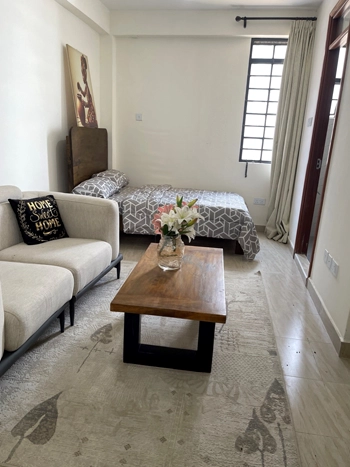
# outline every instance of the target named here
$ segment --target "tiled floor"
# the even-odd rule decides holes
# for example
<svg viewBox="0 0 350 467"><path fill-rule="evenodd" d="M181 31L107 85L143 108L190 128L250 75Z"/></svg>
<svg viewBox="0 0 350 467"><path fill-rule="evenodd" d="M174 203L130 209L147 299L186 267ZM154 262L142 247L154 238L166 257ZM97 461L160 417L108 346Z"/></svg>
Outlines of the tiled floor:
<svg viewBox="0 0 350 467"><path fill-rule="evenodd" d="M288 246L267 239L260 233L261 249L254 262L245 261L243 257L233 254L232 242L228 241L197 239L197 243L208 246L224 248L225 269L234 270L240 273L261 271L270 307L270 311L283 370L301 457L302 467L350 467L350 359L340 359L334 349L301 277ZM123 235L121 239L121 250L126 260L137 261L154 237Z"/></svg>

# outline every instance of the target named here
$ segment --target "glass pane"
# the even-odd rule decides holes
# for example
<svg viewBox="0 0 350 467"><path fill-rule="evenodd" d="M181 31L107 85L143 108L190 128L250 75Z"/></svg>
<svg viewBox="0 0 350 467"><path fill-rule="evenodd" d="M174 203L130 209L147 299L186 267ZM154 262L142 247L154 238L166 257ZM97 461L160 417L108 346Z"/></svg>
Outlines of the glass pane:
<svg viewBox="0 0 350 467"><path fill-rule="evenodd" d="M259 63L261 64L252 64L250 74L255 76L258 75L260 76L265 75L265 76L268 75L268 77L271 73L271 64L263 64Z"/></svg>
<svg viewBox="0 0 350 467"><path fill-rule="evenodd" d="M270 91L270 95L269 99L270 101L274 101L278 102L280 91L278 90L272 90Z"/></svg>
<svg viewBox="0 0 350 467"><path fill-rule="evenodd" d="M336 76L337 79L341 79L342 75L343 68L344 64L345 57L346 47L342 47L339 52L338 63L337 67Z"/></svg>
<svg viewBox="0 0 350 467"><path fill-rule="evenodd" d="M278 45L276 46L275 47L275 53L274 58L279 59L284 59L286 54L287 46L288 45Z"/></svg>
<svg viewBox="0 0 350 467"><path fill-rule="evenodd" d="M243 148L246 149L261 149L262 145L262 139L244 138L243 144Z"/></svg>
<svg viewBox="0 0 350 467"><path fill-rule="evenodd" d="M247 112L251 113L262 114L266 113L267 103L265 102L248 102L247 105Z"/></svg>
<svg viewBox="0 0 350 467"><path fill-rule="evenodd" d="M257 89L259 90L253 89L249 89L248 96L248 100L251 101L267 101L268 99L268 90L263 90Z"/></svg>
<svg viewBox="0 0 350 467"><path fill-rule="evenodd" d="M330 115L334 115L336 110L337 103L338 101L336 100L332 100L330 112Z"/></svg>
<svg viewBox="0 0 350 467"><path fill-rule="evenodd" d="M274 64L272 68L272 75L278 76L282 76L283 66L283 64Z"/></svg>
<svg viewBox="0 0 350 467"><path fill-rule="evenodd" d="M276 114L277 112L278 103L276 102L270 102L268 106L268 113L271 114Z"/></svg>
<svg viewBox="0 0 350 467"><path fill-rule="evenodd" d="M247 114L246 116L245 123L246 125L257 126L263 126L265 123L265 115L261 115Z"/></svg>
<svg viewBox="0 0 350 467"><path fill-rule="evenodd" d="M271 139L265 139L263 145L263 149L266 150L272 150L273 144L273 140Z"/></svg>
<svg viewBox="0 0 350 467"><path fill-rule="evenodd" d="M266 120L266 126L273 127L275 127L276 121L276 116L274 115L267 115Z"/></svg>
<svg viewBox="0 0 350 467"><path fill-rule="evenodd" d="M272 160L272 151L263 151L262 154L262 158L261 160L265 162L271 162Z"/></svg>
<svg viewBox="0 0 350 467"><path fill-rule="evenodd" d="M262 138L264 135L264 127L256 127L246 126L244 130L244 136L247 137L258 137Z"/></svg>
<svg viewBox="0 0 350 467"><path fill-rule="evenodd" d="M272 77L271 80L271 88L278 89L280 89L281 83L281 77Z"/></svg>
<svg viewBox="0 0 350 467"><path fill-rule="evenodd" d="M339 97L340 88L340 84L335 84L334 86L332 99L338 99Z"/></svg>
<svg viewBox="0 0 350 467"><path fill-rule="evenodd" d="M250 77L249 86L249 88L266 89L268 89L270 84L270 77Z"/></svg>
<svg viewBox="0 0 350 467"><path fill-rule="evenodd" d="M264 58L266 59L273 58L273 52L274 46L272 45L259 45L255 44L252 48L252 58Z"/></svg>
<svg viewBox="0 0 350 467"><path fill-rule="evenodd" d="M275 128L273 127L266 127L265 130L264 136L267 138L273 138L274 136Z"/></svg>
<svg viewBox="0 0 350 467"><path fill-rule="evenodd" d="M261 151L247 150L243 150L242 153L242 159L244 160L248 160L259 161L260 159Z"/></svg>

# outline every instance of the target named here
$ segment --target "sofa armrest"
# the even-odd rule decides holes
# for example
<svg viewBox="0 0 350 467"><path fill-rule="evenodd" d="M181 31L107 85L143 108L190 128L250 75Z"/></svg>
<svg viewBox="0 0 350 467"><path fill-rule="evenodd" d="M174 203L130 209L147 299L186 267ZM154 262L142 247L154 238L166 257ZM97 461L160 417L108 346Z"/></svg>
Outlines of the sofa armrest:
<svg viewBox="0 0 350 467"><path fill-rule="evenodd" d="M110 244L112 248L112 259L116 259L119 253L119 210L117 202L110 200L60 192L32 192L23 192L23 198L42 196L50 194L54 196L57 202L61 216L69 237L78 238L102 240Z"/></svg>
<svg viewBox="0 0 350 467"><path fill-rule="evenodd" d="M2 297L1 284L0 285L0 361L2 357L4 352L4 344L5 340L4 327L4 314L3 301Z"/></svg>

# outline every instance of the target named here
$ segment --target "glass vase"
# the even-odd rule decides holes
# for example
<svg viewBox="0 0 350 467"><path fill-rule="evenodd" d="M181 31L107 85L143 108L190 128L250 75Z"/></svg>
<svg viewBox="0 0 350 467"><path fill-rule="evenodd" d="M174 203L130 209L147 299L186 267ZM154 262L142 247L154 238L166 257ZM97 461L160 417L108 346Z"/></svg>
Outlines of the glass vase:
<svg viewBox="0 0 350 467"><path fill-rule="evenodd" d="M181 268L182 260L183 259L185 246L182 240L180 235L176 236L164 236L162 235L158 245L157 251L158 257L158 264L160 268L166 271L169 270L177 270Z"/></svg>

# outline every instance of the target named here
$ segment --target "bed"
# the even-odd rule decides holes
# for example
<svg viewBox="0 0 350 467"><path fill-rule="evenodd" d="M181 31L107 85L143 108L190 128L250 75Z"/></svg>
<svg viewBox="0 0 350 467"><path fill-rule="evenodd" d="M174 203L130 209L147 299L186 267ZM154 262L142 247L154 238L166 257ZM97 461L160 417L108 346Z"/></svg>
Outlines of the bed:
<svg viewBox="0 0 350 467"><path fill-rule="evenodd" d="M259 240L254 223L242 196L236 193L228 192L211 191L174 187L168 184L158 185L147 184L140 187L132 187L126 175L119 171L108 170L108 137L106 129L96 128L72 127L66 141L68 169L68 179L69 191L85 195L104 197L118 202L121 218L122 231L127 234L135 234L154 235L154 230L151 222L158 207L165 204L173 204L177 195L183 196L184 201L189 201L198 197L199 212L205 218L196 224L196 236L217 238L237 241L241 248L246 259L253 260L260 249ZM113 190L111 182L116 183L118 187L117 191Z"/></svg>

